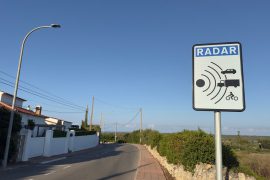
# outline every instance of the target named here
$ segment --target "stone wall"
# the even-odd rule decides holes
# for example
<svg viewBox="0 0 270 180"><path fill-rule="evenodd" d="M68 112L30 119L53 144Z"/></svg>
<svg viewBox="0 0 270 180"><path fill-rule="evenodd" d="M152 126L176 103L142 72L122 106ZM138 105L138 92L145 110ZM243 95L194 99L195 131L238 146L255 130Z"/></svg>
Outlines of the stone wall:
<svg viewBox="0 0 270 180"><path fill-rule="evenodd" d="M146 146L146 147L151 154L156 158L163 167L167 169L172 176L178 180L215 180L215 176L216 172L215 167L214 165L206 164L197 164L193 175L190 171L185 171L183 166L170 164L167 161L166 157L164 157L160 156L156 149L157 148L151 149L150 146ZM230 180L255 180L255 178L253 177L248 176L242 173L234 173L230 172L229 174L226 174L227 170L225 167L223 170L223 177Z"/></svg>

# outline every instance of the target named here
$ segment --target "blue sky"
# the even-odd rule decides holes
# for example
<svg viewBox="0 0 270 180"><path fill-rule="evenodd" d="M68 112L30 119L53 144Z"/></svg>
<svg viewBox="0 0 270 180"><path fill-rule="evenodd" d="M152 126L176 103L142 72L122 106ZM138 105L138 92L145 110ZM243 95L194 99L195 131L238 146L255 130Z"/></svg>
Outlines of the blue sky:
<svg viewBox="0 0 270 180"><path fill-rule="evenodd" d="M1 31L0 36L0 70L14 76L16 75L20 46L22 40L26 33L34 27L54 23L62 24L62 29L43 29L32 34L27 43L23 60L21 79L38 87L70 101L80 106L90 105L92 95L97 98L95 105L94 122L98 123L101 111L103 113L107 130L113 129L112 123L117 122L121 124L129 121L136 113L139 108L143 108L144 127L153 127L162 131L176 131L185 128L193 129L199 127L204 128L208 131L214 132L213 112L197 112L192 109L192 44L237 41L242 42L243 50L244 73L246 97L246 111L241 113L222 113L223 133L228 134L236 134L238 129L244 134L270 135L270 119L268 113L270 96L269 65L269 55L270 27L268 22L270 15L270 3L266 1L234 1L230 0L217 3L216 1L189 1L139 0L133 1L121 0L107 1L103 0L91 1L29 1L1 1L0 12ZM24 104L34 106L38 104L43 106L45 114L62 118L78 123L85 117L81 109L72 109L34 96L19 90L19 96L29 100ZM132 130L138 127L139 118L135 118L128 128L119 126L120 130ZM13 92L12 88L0 83L0 89L9 92ZM0 73L0 77L13 82L12 78ZM57 113L48 111L71 112L77 113Z"/></svg>

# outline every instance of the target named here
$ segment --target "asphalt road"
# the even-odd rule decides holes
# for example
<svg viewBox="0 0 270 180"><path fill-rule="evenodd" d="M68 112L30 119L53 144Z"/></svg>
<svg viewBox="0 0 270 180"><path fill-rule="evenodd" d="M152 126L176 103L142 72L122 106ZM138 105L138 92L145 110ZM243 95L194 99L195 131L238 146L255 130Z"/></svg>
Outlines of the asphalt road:
<svg viewBox="0 0 270 180"><path fill-rule="evenodd" d="M136 146L128 144L105 144L97 148L87 151L80 152L75 154L63 157L55 157L54 162L46 162L46 161L24 164L4 170L0 170L0 180L12 180L16 179L31 180L64 180L105 180L109 179L122 180L134 180L136 176L136 170L138 166L140 155L138 148Z"/></svg>

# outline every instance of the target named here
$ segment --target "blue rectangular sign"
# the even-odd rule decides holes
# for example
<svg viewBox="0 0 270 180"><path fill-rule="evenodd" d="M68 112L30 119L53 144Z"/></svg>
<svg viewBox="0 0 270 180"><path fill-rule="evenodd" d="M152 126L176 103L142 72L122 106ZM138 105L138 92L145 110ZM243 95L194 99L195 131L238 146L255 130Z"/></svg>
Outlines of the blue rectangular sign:
<svg viewBox="0 0 270 180"><path fill-rule="evenodd" d="M232 45L234 46L217 46L205 47L201 47L195 48L195 55L196 57L213 56L224 56L233 55L237 55L239 54L239 50L237 45Z"/></svg>

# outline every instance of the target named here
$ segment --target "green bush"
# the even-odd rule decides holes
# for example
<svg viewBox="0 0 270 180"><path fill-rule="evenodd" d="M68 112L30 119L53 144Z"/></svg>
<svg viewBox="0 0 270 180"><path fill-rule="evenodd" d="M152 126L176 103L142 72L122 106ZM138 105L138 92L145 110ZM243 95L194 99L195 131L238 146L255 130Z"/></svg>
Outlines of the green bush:
<svg viewBox="0 0 270 180"><path fill-rule="evenodd" d="M128 133L124 136L124 140L129 143L133 143L138 144L140 143L140 131L138 130L136 131L131 132L133 133Z"/></svg>
<svg viewBox="0 0 270 180"><path fill-rule="evenodd" d="M156 147L160 155L166 157L169 163L178 164L182 164L187 171L193 172L196 165L200 163L215 164L215 150L214 137L204 132L200 129L196 131L185 130L181 132L168 134L161 134L157 131L148 129L143 131L143 143L152 147L150 148ZM227 168L237 167L239 164L236 157L231 149L229 145L223 145L223 163ZM135 130L134 132L128 133L125 137L126 142L133 143L139 143L140 132Z"/></svg>
<svg viewBox="0 0 270 180"><path fill-rule="evenodd" d="M233 153L232 148L228 145L224 145L223 143L222 148L223 164L225 166L229 168L229 169L231 168L238 167L239 165L239 163L234 152Z"/></svg>
<svg viewBox="0 0 270 180"><path fill-rule="evenodd" d="M196 131L190 131L184 130L180 135L180 144L182 144L182 149L180 150L179 159L180 163L183 164L186 170L193 171L196 165L197 164L201 163L214 164L215 160L215 150L214 141L213 137L200 130Z"/></svg>
<svg viewBox="0 0 270 180"><path fill-rule="evenodd" d="M266 139L262 140L260 142L263 149L270 149L270 140Z"/></svg>
<svg viewBox="0 0 270 180"><path fill-rule="evenodd" d="M8 128L9 124L10 115L10 111L7 110L3 108L0 108L0 159L3 159L6 141ZM8 156L8 160L15 158L17 149L18 139L18 135L17 135L21 128L21 116L15 112L14 117L12 131L10 143L10 147Z"/></svg>
<svg viewBox="0 0 270 180"><path fill-rule="evenodd" d="M167 146L168 148L168 143L170 136L170 135L165 134L167 135L162 135L158 145L157 150L161 156L166 156L168 152Z"/></svg>
<svg viewBox="0 0 270 180"><path fill-rule="evenodd" d="M96 131L75 131L75 136L83 136L92 135L96 134Z"/></svg>
<svg viewBox="0 0 270 180"><path fill-rule="evenodd" d="M34 120L30 119L28 121L28 128L31 130L33 130L35 126L35 124Z"/></svg>
<svg viewBox="0 0 270 180"><path fill-rule="evenodd" d="M142 136L142 140L143 144L147 144L148 145L152 147L150 148L158 147L159 142L161 139L161 134L157 131L149 129L147 129L143 131Z"/></svg>
<svg viewBox="0 0 270 180"><path fill-rule="evenodd" d="M66 131L57 130L53 130L53 138L57 138L66 137L67 133Z"/></svg>
<svg viewBox="0 0 270 180"><path fill-rule="evenodd" d="M103 142L114 142L115 139L114 134L115 133L101 133L100 137L100 141Z"/></svg>

